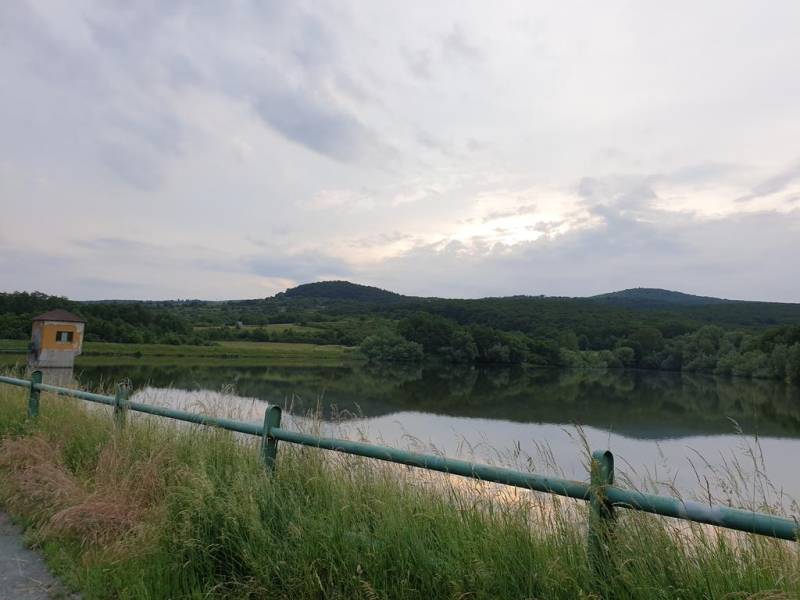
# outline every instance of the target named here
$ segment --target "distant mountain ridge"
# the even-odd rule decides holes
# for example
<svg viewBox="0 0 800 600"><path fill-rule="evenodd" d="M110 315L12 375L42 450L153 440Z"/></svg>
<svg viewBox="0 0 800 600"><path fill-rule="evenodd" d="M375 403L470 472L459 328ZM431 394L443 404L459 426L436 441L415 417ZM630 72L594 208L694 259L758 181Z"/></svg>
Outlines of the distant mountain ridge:
<svg viewBox="0 0 800 600"><path fill-rule="evenodd" d="M597 301L604 304L630 308L656 308L695 307L724 304L793 304L761 301L746 301L696 295L659 288L646 288L642 287L622 290L585 297L563 297L525 294L493 297L495 299L524 299L529 298ZM277 294L275 298L345 300L360 302L395 303L406 301L433 300L460 300L455 298L409 296L376 287L359 284L343 280L331 280L302 284Z"/></svg>
<svg viewBox="0 0 800 600"><path fill-rule="evenodd" d="M564 297L523 295L466 299L411 296L346 281L324 281L296 286L265 300L284 306L283 310L293 309L304 310L317 308L355 314L363 310L391 314L398 318L413 311L433 312L462 323L473 322L492 324L506 330L528 330L534 327L567 327L570 322L577 328L586 319L617 323L619 329L635 319L662 321L662 329L672 332L699 327L703 324L716 324L728 327L760 327L782 325L800 325L800 303L788 303L734 300L696 295L656 288L634 288L587 297Z"/></svg>
<svg viewBox="0 0 800 600"><path fill-rule="evenodd" d="M364 302L389 303L394 303L410 297L376 287L357 284L348 281L334 280L303 284L289 289L275 297L298 299L315 299L344 300Z"/></svg>
<svg viewBox="0 0 800 600"><path fill-rule="evenodd" d="M657 288L632 288L624 290L601 294L589 297L591 299L618 306L644 308L666 308L678 306L702 306L738 302L734 300L688 294L680 292Z"/></svg>

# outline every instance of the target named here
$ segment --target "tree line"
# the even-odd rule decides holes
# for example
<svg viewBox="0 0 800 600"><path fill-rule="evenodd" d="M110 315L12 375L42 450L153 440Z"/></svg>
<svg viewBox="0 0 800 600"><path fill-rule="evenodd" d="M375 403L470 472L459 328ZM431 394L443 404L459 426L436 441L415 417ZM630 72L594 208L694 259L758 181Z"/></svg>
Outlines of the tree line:
<svg viewBox="0 0 800 600"><path fill-rule="evenodd" d="M225 340L292 342L357 346L370 363L396 363L432 360L455 364L492 364L584 368L635 368L709 373L800 381L800 327L787 305L778 306L777 321L791 323L770 327L752 325L754 317L739 304L724 305L743 320L738 326L706 323L680 310L634 310L581 299L515 297L472 300L414 299L396 295L384 302L278 296L262 300L219 302L183 301L153 302L79 302L35 292L0 293L0 339L28 339L33 316L54 308L64 308L87 319L86 340L130 343L207 344ZM378 292L370 291L370 297L379 297ZM690 307L693 312L705 307Z"/></svg>
<svg viewBox="0 0 800 600"><path fill-rule="evenodd" d="M593 349L587 336L567 329L554 336L537 337L520 332L506 332L484 325L461 326L454 321L430 313L420 312L398 321L395 330L382 331L366 338L359 347L370 362L413 362L431 358L450 363L521 364L575 368L636 368L672 371L702 372L746 377L779 379L800 383L800 326L781 326L757 332L724 329L715 325L706 325L695 331L667 338L660 329L652 326L637 327L626 334L607 341L606 347Z"/></svg>
<svg viewBox="0 0 800 600"><path fill-rule="evenodd" d="M144 303L130 302L76 302L60 296L51 296L38 292L16 292L12 293L0 293L0 339L29 339L31 334L31 320L40 313L59 308L67 310L87 320L85 341L97 341L129 343L201 344L206 340L196 334L190 322L175 311L153 308Z"/></svg>

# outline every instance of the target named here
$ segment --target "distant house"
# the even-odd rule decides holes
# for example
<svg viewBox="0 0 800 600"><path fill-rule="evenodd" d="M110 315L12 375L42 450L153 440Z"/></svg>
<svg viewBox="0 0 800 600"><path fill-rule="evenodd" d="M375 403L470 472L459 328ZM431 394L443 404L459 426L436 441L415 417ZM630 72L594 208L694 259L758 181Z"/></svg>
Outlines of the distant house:
<svg viewBox="0 0 800 600"><path fill-rule="evenodd" d="M28 362L31 367L69 368L73 367L75 357L81 354L84 334L85 321L79 317L63 309L57 309L41 314L33 319L31 341L29 347Z"/></svg>

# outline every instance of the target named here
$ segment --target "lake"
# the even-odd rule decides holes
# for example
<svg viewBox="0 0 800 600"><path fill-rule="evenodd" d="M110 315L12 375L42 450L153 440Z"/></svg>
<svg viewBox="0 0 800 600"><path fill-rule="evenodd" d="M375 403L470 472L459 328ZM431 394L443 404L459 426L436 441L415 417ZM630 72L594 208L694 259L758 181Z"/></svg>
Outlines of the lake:
<svg viewBox="0 0 800 600"><path fill-rule="evenodd" d="M740 503L761 498L788 503L788 497L800 497L800 482L795 465L800 454L800 388L773 381L730 379L703 375L645 371L573 371L490 368L330 366L261 366L166 364L128 360L124 363L76 367L75 376L83 389L107 385L124 377L131 378L135 400L192 409L234 411L240 416L260 422L267 402L281 404L297 419L316 410L332 434L361 437L388 445L513 466L578 479L587 479L583 435L592 449L607 448L615 453L619 472L639 487L663 492L673 489L686 496L706 497L709 489L718 500Z"/></svg>

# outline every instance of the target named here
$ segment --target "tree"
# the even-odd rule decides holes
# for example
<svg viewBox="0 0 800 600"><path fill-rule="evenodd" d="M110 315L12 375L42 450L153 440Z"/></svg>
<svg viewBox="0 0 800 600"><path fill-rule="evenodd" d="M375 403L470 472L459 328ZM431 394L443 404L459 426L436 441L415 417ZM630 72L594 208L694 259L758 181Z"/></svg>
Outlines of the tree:
<svg viewBox="0 0 800 600"><path fill-rule="evenodd" d="M527 336L521 333L511 333L500 331L484 325L471 325L468 330L477 347L477 361L485 363L519 364L525 361L528 355Z"/></svg>
<svg viewBox="0 0 800 600"><path fill-rule="evenodd" d="M478 349L470 333L463 329L454 329L450 337L448 345L443 347L439 348L438 353L440 357L454 363L473 363L478 355Z"/></svg>
<svg viewBox="0 0 800 600"><path fill-rule="evenodd" d="M786 369L786 378L789 383L800 383L800 342L793 344L788 350L787 354Z"/></svg>
<svg viewBox="0 0 800 600"><path fill-rule="evenodd" d="M654 327L639 327L628 338L627 345L633 348L636 353L636 362L641 363L663 348L664 344L663 336L660 330Z"/></svg>
<svg viewBox="0 0 800 600"><path fill-rule="evenodd" d="M424 312L419 312L411 317L401 320L398 324L398 332L406 339L420 344L426 353L435 354L441 349L450 345L451 338L456 327L454 323L440 316Z"/></svg>
<svg viewBox="0 0 800 600"><path fill-rule="evenodd" d="M618 360L621 365L625 367L629 367L634 366L636 359L636 354L633 348L629 346L620 346L613 351L614 356Z"/></svg>
<svg viewBox="0 0 800 600"><path fill-rule="evenodd" d="M392 332L381 332L364 339L359 348L369 362L415 362L423 359L423 349L420 344L407 340L399 334Z"/></svg>

